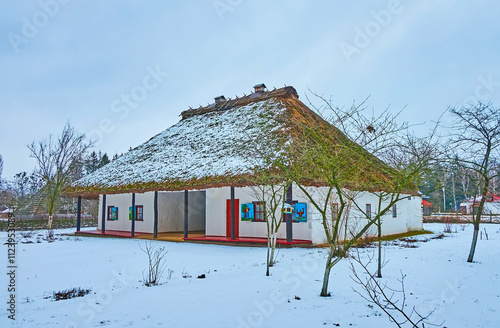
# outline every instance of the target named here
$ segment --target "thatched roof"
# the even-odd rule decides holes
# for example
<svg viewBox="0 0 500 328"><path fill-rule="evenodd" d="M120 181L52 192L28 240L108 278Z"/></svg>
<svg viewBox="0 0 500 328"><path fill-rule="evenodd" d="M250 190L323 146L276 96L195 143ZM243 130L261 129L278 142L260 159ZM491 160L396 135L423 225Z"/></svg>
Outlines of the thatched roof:
<svg viewBox="0 0 500 328"><path fill-rule="evenodd" d="M331 156L337 156L338 145L342 144L343 149L351 149L348 161L344 161L339 165L343 171L355 169L352 174L352 182L345 186L363 190L373 190L380 189L381 182L390 180L393 172L390 168L343 135L340 131L323 120L300 101L294 87L286 87L271 91L257 92L247 96L231 100L218 97L217 102L211 105L181 112L181 121L91 174L79 180L66 190L66 195L71 196L81 195L87 198L94 198L101 194L139 192L158 190L168 191L229 186L245 186L256 184L255 173L272 168L273 159L290 156L290 163L293 163L293 154L286 154L297 144L306 138L298 127L307 126L323 133L328 145L332 148ZM322 176L304 166L304 183L317 186L326 184Z"/></svg>

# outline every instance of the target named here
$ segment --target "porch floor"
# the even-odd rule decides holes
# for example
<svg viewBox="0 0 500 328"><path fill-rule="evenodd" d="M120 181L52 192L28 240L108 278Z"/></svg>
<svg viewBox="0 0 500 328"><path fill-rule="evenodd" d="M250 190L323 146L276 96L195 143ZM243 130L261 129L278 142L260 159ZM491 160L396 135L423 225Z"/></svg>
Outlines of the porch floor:
<svg viewBox="0 0 500 328"><path fill-rule="evenodd" d="M131 232L129 231L124 231L108 230L107 228L104 234L101 230L95 229L97 230L82 230L78 232L75 232L76 235L86 235L105 236L116 237L131 238ZM143 236L145 235L149 235L149 233L134 232L134 236L137 237Z"/></svg>
<svg viewBox="0 0 500 328"><path fill-rule="evenodd" d="M247 237L238 237L233 240L229 237L219 236L207 236L204 231L199 231L189 232L188 238L184 238L183 232L166 232L158 233L157 238L153 238L153 234L149 233L135 232L134 237L131 237L131 233L127 231L106 230L104 234L99 230L84 230L74 233L77 235L88 236L114 237L159 240L166 241L179 242L208 243L229 245L248 246L265 246L267 243L267 238ZM301 240L295 239L290 243L285 240L287 239L277 238L277 244L287 247L305 247L312 246L312 242L309 240Z"/></svg>
<svg viewBox="0 0 500 328"><path fill-rule="evenodd" d="M245 244L250 245L258 245L265 246L267 243L267 238L249 237L238 237L233 240L229 237L219 236L209 236L205 235L201 236L191 236L183 239L187 242L217 243L232 245L241 245ZM289 246L311 246L312 242L309 240L303 240L293 239L292 242L287 242L286 239L278 238L276 242L278 245Z"/></svg>

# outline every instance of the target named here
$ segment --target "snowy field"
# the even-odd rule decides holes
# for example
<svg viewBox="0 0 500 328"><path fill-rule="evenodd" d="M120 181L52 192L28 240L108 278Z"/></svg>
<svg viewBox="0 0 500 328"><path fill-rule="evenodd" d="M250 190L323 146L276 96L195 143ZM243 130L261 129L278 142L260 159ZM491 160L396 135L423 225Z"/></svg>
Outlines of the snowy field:
<svg viewBox="0 0 500 328"><path fill-rule="evenodd" d="M143 272L147 265L146 256L139 247L144 241L125 239L63 236L72 230L56 230L57 241L49 243L45 240L46 231L40 231L29 237L24 237L17 231L16 278L17 295L16 322L8 319L7 307L9 278L7 272L7 248L5 244L2 258L0 327L245 327L395 327L381 310L363 299L352 290L357 286L350 277L349 260L343 260L333 268L330 283L331 298L319 297L326 250L317 248L279 249L277 264L269 278L265 276L266 248L235 247L186 243L152 242L168 249L167 264L162 285L148 288L142 285ZM443 232L444 226L440 224L426 224L425 228L436 233L417 237L421 242L388 242L383 250L386 262L381 280L398 289L402 271L406 276L405 281L408 309L415 307L421 314L435 310L429 320L444 327L500 327L500 225L483 224L490 238L479 240L474 263L466 262L472 234L472 226L455 225L456 233L447 233L443 239L430 239ZM53 301L53 293L75 287L92 289L88 295L67 300ZM3 245L7 240L7 232L0 232L0 239ZM365 256L374 252L370 247L360 250ZM206 278L198 279L204 273Z"/></svg>

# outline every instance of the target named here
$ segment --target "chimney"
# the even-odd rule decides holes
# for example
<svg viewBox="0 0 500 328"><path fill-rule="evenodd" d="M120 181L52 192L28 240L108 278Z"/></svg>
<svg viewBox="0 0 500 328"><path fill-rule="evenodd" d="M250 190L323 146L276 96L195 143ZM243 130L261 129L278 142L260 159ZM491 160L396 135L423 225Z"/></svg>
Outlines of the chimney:
<svg viewBox="0 0 500 328"><path fill-rule="evenodd" d="M223 103L227 100L226 99L223 95L213 98L215 99L215 104L218 104Z"/></svg>
<svg viewBox="0 0 500 328"><path fill-rule="evenodd" d="M262 84L258 84L254 86L255 93L258 93L266 91L267 88L264 83L260 83Z"/></svg>

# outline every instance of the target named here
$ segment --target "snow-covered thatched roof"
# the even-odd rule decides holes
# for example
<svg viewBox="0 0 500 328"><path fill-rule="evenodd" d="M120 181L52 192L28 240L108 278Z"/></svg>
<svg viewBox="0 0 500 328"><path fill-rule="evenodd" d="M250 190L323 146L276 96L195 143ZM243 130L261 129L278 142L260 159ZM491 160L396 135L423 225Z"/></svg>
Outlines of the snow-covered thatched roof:
<svg viewBox="0 0 500 328"><path fill-rule="evenodd" d="M253 185L254 172L270 167L269 160L276 156L297 137L290 133L292 122L303 124L315 124L328 129L334 137L332 143L339 142L355 148L357 153L367 153L362 148L349 140L337 129L325 122L302 103L293 87L285 87L271 91L260 91L244 97L228 100L220 96L214 104L196 109L191 109L181 113L182 118L179 122L91 174L79 180L66 190L66 194L70 196L81 195L88 198L94 198L104 193L142 192L156 190L206 189L212 187ZM357 189L374 189L375 180L388 179L389 168L372 155L370 159L361 164L357 174L361 184L357 183ZM311 185L322 185L316 178L305 176ZM358 161L353 158L351 165Z"/></svg>

